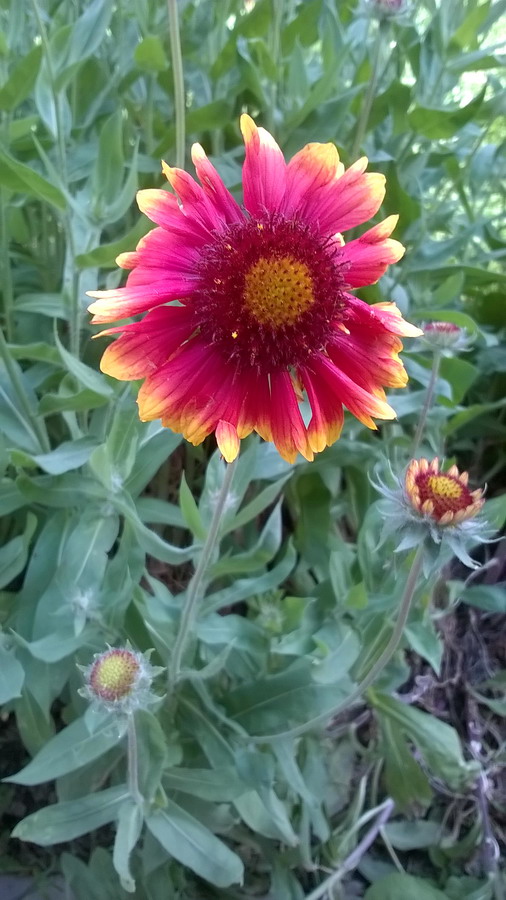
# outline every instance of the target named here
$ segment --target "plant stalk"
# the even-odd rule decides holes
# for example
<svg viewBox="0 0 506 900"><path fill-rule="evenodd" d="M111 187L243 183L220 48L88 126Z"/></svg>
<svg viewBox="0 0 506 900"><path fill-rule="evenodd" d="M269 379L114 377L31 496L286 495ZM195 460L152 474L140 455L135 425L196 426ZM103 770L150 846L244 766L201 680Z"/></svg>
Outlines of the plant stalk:
<svg viewBox="0 0 506 900"><path fill-rule="evenodd" d="M423 561L424 544L422 541L417 550L408 575L398 615L392 634L386 646L378 659L353 692L348 696L344 702L333 710L318 716L307 722L282 733L250 737L254 743L262 743L271 740L296 737L311 730L317 725L327 721L342 713L356 703L377 678L390 661L397 649L407 622Z"/></svg>
<svg viewBox="0 0 506 900"><path fill-rule="evenodd" d="M81 312L79 300L79 274L75 265L76 250L72 225L72 218L67 208L62 214L62 222L67 241L66 251L69 261L65 257L64 268L64 283L68 280L70 294L69 349L77 359L80 355ZM51 56L51 48L44 22L41 15L37 0L31 0L40 33L44 54L54 107L56 138L56 146L61 180L68 193L68 172L64 131L61 112L60 97L57 89L55 73Z"/></svg>
<svg viewBox="0 0 506 900"><path fill-rule="evenodd" d="M138 775L138 756L137 739L134 713L128 714L127 737L127 780L129 792L133 800L140 805L143 803L143 798L139 788Z"/></svg>
<svg viewBox="0 0 506 900"><path fill-rule="evenodd" d="M185 158L185 95L183 66L179 25L177 0L167 0L168 4L169 26L169 31L174 87L175 128L176 134L175 165L179 168L184 168Z"/></svg>
<svg viewBox="0 0 506 900"><path fill-rule="evenodd" d="M428 414L432 404L436 385L439 373L441 358L441 353L438 349L434 350L432 366L430 378L427 389L424 402L417 425L412 447L411 456L414 457L419 447L425 428Z"/></svg>
<svg viewBox="0 0 506 900"><path fill-rule="evenodd" d="M372 106L374 99L379 78L379 68L381 49L383 34L383 23L379 22L373 47L372 56L372 70L357 126L351 152L351 160L353 161L357 158L361 148L366 131Z"/></svg>
<svg viewBox="0 0 506 900"><path fill-rule="evenodd" d="M169 691L176 684L180 677L182 661L193 627L200 598L202 583L219 538L222 515L229 492L236 465L235 461L228 464L216 503L201 554L187 590L180 621L179 629L174 646L169 671Z"/></svg>

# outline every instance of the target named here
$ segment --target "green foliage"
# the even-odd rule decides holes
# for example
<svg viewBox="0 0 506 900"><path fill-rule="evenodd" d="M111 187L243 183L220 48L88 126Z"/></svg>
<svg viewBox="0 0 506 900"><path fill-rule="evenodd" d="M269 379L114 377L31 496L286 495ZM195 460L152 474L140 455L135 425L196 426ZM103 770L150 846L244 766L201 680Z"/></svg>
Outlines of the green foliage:
<svg viewBox="0 0 506 900"><path fill-rule="evenodd" d="M54 856L76 900L242 898L304 900L354 852L383 795L396 801L392 821L328 897L395 898L493 900L506 890L491 847L505 808L497 774L501 759L500 725L505 714L503 660L486 623L506 613L500 556L471 583L449 559L438 580L420 583L402 645L372 689L344 715L332 718L387 646L412 561L381 536L381 512L371 480L378 465L400 472L408 459L430 378L431 352L418 341L404 355L411 386L390 398L399 418L374 434L348 419L341 440L311 463L285 464L273 447L251 436L243 444L181 677L175 688L156 681L157 704L135 713L137 787L132 781L125 722L86 707L79 669L109 644L153 651L153 664L169 668L192 567L198 564L226 468L211 440L195 449L157 422L139 422L133 387L104 376L98 366L105 339L93 343L85 292L119 284L115 256L135 246L152 225L135 209L136 188L161 187L160 156L176 164L176 112L166 4L150 0L137 3L35 1L2 5L0 12L0 251L3 335L0 341L0 703L3 708L2 775L16 792L38 786L12 836L43 848L63 843ZM186 164L191 142L200 141L238 199L242 150L237 118L245 109L273 132L288 156L310 141L333 141L347 165L364 152L389 185L382 213L401 215L395 235L408 248L405 257L377 284L358 293L368 302L394 299L410 321L443 320L465 328L471 340L466 353L442 359L420 453L457 459L476 485L489 482L488 519L500 530L505 523L506 376L502 204L504 193L504 0L420 0L388 13L375 0L223 1L184 0L179 6L185 85ZM17 868L33 869L35 858L17 844ZM486 772L488 822L479 793ZM494 543L483 551L487 562L497 553Z"/></svg>

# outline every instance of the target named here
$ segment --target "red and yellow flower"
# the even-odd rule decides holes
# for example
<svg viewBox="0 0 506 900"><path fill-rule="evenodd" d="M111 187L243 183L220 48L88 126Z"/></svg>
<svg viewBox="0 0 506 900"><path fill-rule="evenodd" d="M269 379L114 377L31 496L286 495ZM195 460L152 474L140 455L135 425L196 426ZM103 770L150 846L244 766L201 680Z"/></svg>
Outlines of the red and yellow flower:
<svg viewBox="0 0 506 900"><path fill-rule="evenodd" d="M405 479L405 490L408 501L415 512L441 526L454 526L474 517L482 509L484 502L483 491L479 489L471 491L468 486L468 472L461 473L455 464L445 472L440 472L438 457L429 462L423 458L418 460L412 460L407 469Z"/></svg>
<svg viewBox="0 0 506 900"><path fill-rule="evenodd" d="M244 207L239 206L198 144L191 153L200 184L183 170L162 166L176 196L162 190L139 191L138 207L158 226L140 241L135 252L121 254L117 264L130 271L125 287L94 293L90 310L98 324L147 313L143 320L106 329L101 335L122 334L104 351L101 370L119 379L145 379L137 398L141 420L158 419L196 445L213 432L227 462L236 457L241 439L253 431L275 444L282 457L293 463L298 451L308 460L339 438L343 423L343 406L369 428L375 428L374 419L394 418L383 389L404 387L408 379L399 356L402 336L417 336L421 331L403 320L394 303L365 304L349 291L376 282L403 253L403 245L390 238L398 217L392 216L345 244L341 233L360 225L377 213L385 193L385 176L366 172L367 159L361 159L345 171L334 144L308 144L287 163L273 137L244 114L240 121L247 151L243 171ZM299 408L304 391L311 407L311 418L306 425Z"/></svg>

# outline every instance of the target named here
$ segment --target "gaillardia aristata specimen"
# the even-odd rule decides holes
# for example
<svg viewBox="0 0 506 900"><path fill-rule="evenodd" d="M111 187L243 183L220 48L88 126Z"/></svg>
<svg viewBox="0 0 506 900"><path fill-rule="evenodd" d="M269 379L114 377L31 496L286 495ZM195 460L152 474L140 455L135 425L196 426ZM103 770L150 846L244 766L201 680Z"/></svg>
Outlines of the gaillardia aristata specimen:
<svg viewBox="0 0 506 900"><path fill-rule="evenodd" d="M373 418L392 419L395 414L386 401L383 387L404 387L408 378L397 353L403 348L399 336L417 336L421 331L405 322L393 302L368 306L349 291L376 282L403 253L403 245L389 238L398 218L393 215L346 244L340 233L360 225L377 213L385 193L385 176L365 172L367 160L362 158L345 171L334 144L308 144L287 163L272 136L245 115L240 120L246 148L243 172L244 207L239 206L198 144L191 150L200 185L185 171L162 165L176 196L162 190L139 191L138 207L159 226L141 240L135 252L121 254L117 264L131 271L125 287L92 293L94 322L103 323L148 312L142 321L107 329L100 334L122 333L105 351L101 370L119 379L145 379L137 398L141 420L161 419L163 424L197 445L212 431L227 462L239 452L240 439L255 431L274 444L285 459L293 463L298 451L308 460L339 438L343 422L343 405L364 424L375 429ZM304 423L299 406L304 390L312 410L309 424Z"/></svg>
<svg viewBox="0 0 506 900"><path fill-rule="evenodd" d="M431 520L439 526L453 526L472 518L480 511L484 503L482 489L471 491L468 486L468 472L460 473L455 464L446 472L439 472L439 462L437 457L430 462L423 458L419 460L412 460L408 466L405 478L405 490L408 501L416 513Z"/></svg>
<svg viewBox="0 0 506 900"><path fill-rule="evenodd" d="M92 663L87 667L81 667L85 678L85 686L80 690L80 694L97 706L121 714L129 714L139 707L145 707L158 698L149 690L154 677L163 670L150 664L144 655L127 648L111 648L100 654L96 654Z"/></svg>
<svg viewBox="0 0 506 900"><path fill-rule="evenodd" d="M398 479L398 487L394 490L378 480L375 485L382 495L387 498L387 502L380 505L384 516L384 537L400 530L402 538L396 549L402 551L418 546L426 540L427 558L434 560L434 555L430 549L444 544L467 566L474 568L478 566L467 552L474 545L491 541L493 534L491 527L480 514L485 502L482 489L471 490L468 485L468 473L462 472L454 465L446 471L440 471L438 458L429 461L423 458L411 460L403 477Z"/></svg>
<svg viewBox="0 0 506 900"><path fill-rule="evenodd" d="M444 355L451 355L461 350L466 349L469 342L469 338L466 330L452 323L443 321L425 322L423 329L423 341L433 350L441 352Z"/></svg>

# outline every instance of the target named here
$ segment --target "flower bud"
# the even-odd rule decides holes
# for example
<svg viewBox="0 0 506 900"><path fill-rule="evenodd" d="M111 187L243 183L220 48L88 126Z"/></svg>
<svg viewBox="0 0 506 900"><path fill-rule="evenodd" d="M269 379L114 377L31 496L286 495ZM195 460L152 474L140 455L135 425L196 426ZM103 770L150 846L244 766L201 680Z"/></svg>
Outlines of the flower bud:
<svg viewBox="0 0 506 900"><path fill-rule="evenodd" d="M423 324L423 337L420 339L434 350L445 351L456 351L466 349L469 339L466 330L457 326L453 323L441 321L434 321Z"/></svg>

